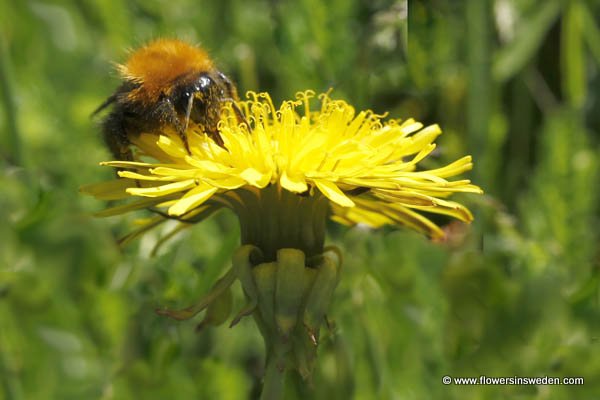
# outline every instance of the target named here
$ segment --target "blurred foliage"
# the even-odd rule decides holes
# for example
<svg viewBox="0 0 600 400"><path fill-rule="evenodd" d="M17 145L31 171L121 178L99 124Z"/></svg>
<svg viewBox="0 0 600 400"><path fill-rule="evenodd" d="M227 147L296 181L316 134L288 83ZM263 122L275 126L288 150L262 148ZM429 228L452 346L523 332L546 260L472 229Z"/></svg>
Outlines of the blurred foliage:
<svg viewBox="0 0 600 400"><path fill-rule="evenodd" d="M113 172L96 165L108 157L89 115L119 83L110 62L125 60L127 50L158 36L176 36L204 44L241 90L267 90L279 101L307 88L327 90L359 107L440 124L444 130L435 164L473 153L477 165L471 176L488 194L480 199L464 196L478 217L472 227L448 224L449 241L440 244L403 230L373 232L332 226L331 241L346 250L345 272L331 313L335 326L321 347L319 366L311 388L297 389L307 397L329 399L600 399L600 0L434 0L408 3L387 0L203 1L0 0L0 186L0 399L74 399L255 398L260 389L264 347L251 320L232 329L218 328L194 333L194 322L177 323L154 315L155 306L184 306L206 291L227 265L229 254L237 244L238 229L232 215L220 214L166 244L154 258L148 254L162 232L153 232L122 251L115 243L133 221L95 219L90 215L104 205L78 194L78 186L108 177ZM443 386L441 376L584 376L584 386Z"/></svg>

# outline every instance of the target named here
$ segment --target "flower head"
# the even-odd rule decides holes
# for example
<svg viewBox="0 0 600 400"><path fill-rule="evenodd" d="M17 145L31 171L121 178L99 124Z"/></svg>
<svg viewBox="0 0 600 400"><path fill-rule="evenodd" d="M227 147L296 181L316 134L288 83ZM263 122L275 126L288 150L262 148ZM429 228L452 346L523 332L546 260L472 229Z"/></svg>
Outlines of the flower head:
<svg viewBox="0 0 600 400"><path fill-rule="evenodd" d="M249 219L253 206L249 194L260 199L269 187L279 199L323 199L334 221L348 225L364 224L374 227L386 225L403 225L436 238L443 236L443 231L422 213L444 214L468 222L473 218L467 207L445 199L456 192L482 193L481 189L464 179L448 180L472 168L471 156L466 156L440 168L420 171L417 164L435 149L434 141L442 132L437 125L425 126L411 119L383 121L382 116L369 111L357 111L345 101L331 99L327 93L319 95L320 109L314 110L315 92L306 91L297 94L296 100L284 101L278 109L267 93L248 93L248 100L238 102L243 119L231 104L224 106L219 130L223 145L218 144L197 125L191 125L187 133L189 153L176 132L166 130L159 135L144 133L132 139L136 152L136 161L112 161L101 164L119 168L117 180L83 187L83 191L104 199L137 198L135 202L102 211L101 215L112 215L136 209L151 208L159 214L150 225L169 218L184 222L197 222L222 207L232 208L241 218L245 211Z"/></svg>

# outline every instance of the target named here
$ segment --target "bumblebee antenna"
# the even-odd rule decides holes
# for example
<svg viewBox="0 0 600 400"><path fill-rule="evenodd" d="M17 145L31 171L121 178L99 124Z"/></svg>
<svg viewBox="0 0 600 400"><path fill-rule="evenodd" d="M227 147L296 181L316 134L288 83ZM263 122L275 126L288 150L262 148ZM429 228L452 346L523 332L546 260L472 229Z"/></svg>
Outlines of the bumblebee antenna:
<svg viewBox="0 0 600 400"><path fill-rule="evenodd" d="M129 92L134 89L138 88L142 85L139 83L131 82L127 81L120 85L114 93L110 96L98 107L94 110L90 117L93 117L116 101L120 96L125 94Z"/></svg>
<svg viewBox="0 0 600 400"><path fill-rule="evenodd" d="M92 118L98 114L100 112L111 104L116 101L117 96L116 92L109 97L99 106L93 111L90 115Z"/></svg>

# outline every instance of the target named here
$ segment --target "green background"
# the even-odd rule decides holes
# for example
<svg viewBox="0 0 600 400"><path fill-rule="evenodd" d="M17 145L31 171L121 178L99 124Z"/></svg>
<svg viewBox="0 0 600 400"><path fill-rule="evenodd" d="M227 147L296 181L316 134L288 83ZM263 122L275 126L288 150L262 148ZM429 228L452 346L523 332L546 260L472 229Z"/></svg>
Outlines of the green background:
<svg viewBox="0 0 600 400"><path fill-rule="evenodd" d="M247 319L234 328L220 327L194 333L195 321L179 323L154 315L155 306L186 306L206 291L226 266L239 237L234 217L222 213L167 244L152 258L149 253L162 232L154 232L122 250L115 242L131 228L132 217L101 220L90 216L105 204L78 194L78 186L112 177L113 172L96 164L109 158L90 114L119 84L111 63L124 61L128 50L158 36L182 38L202 43L241 89L269 91L276 102L293 97L296 90L334 88L333 95L357 106L443 126L438 152L424 163L425 168L442 164L472 153L476 167L469 175L487 194L457 197L474 211L477 221L467 230L452 224L447 243L434 243L405 229L372 231L331 226L330 242L345 249L345 272L330 313L336 329L323 340L310 397L328 399L600 399L600 156L600 1L520 0L417 1L403 2L355 0L246 1L0 0L0 399L254 399L260 389L264 348L253 322ZM584 376L584 386L444 386L441 376ZM242 305L241 289L236 285L236 305Z"/></svg>

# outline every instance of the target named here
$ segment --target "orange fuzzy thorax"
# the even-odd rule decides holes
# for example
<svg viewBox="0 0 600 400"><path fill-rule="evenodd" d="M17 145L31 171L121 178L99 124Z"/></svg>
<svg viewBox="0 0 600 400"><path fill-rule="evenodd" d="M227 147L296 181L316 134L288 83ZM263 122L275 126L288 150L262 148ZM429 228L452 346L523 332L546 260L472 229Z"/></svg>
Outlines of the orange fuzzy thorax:
<svg viewBox="0 0 600 400"><path fill-rule="evenodd" d="M158 39L139 49L132 54L125 64L118 65L118 71L124 79L142 84L139 88L130 92L129 96L138 100L149 102L156 101L161 93L169 91L172 83L179 77L213 70L214 66L208 55L203 49L188 44L182 41L174 39Z"/></svg>

